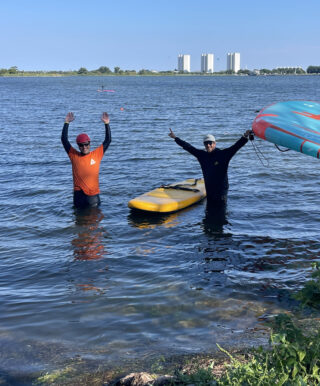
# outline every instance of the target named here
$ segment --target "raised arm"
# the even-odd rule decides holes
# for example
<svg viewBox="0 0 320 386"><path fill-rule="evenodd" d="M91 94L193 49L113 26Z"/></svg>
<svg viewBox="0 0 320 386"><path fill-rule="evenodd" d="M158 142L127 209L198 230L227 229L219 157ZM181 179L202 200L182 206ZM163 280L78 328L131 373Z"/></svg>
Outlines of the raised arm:
<svg viewBox="0 0 320 386"><path fill-rule="evenodd" d="M103 113L101 119L104 122L105 126L105 138L103 142L103 151L105 152L109 146L111 142L111 132L109 124L110 121L108 113L104 112Z"/></svg>
<svg viewBox="0 0 320 386"><path fill-rule="evenodd" d="M230 147L224 150L224 151L228 152L230 160L236 153L236 152L248 142L248 138L251 132L251 130L247 130L237 142Z"/></svg>
<svg viewBox="0 0 320 386"><path fill-rule="evenodd" d="M170 132L168 135L172 138L175 139L176 137L176 136L172 130L173 129L169 128Z"/></svg>
<svg viewBox="0 0 320 386"><path fill-rule="evenodd" d="M168 135L175 140L175 142L185 150L196 157L198 157L198 156L202 151L194 147L187 142L184 141L177 137L174 133L171 128L169 128L170 132Z"/></svg>
<svg viewBox="0 0 320 386"><path fill-rule="evenodd" d="M68 140L68 133L69 123L73 121L74 119L74 115L72 112L68 112L67 116L66 116L64 125L62 130L61 141L67 154L69 153L71 146L70 142Z"/></svg>

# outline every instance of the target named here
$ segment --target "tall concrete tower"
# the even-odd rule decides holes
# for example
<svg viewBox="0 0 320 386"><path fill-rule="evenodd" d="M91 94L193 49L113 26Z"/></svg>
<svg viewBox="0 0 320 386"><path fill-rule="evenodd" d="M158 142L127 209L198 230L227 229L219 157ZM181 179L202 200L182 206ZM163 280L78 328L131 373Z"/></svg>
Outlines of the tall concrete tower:
<svg viewBox="0 0 320 386"><path fill-rule="evenodd" d="M201 57L201 72L206 73L213 73L214 71L214 54L202 54Z"/></svg>
<svg viewBox="0 0 320 386"><path fill-rule="evenodd" d="M180 54L179 56L178 54L178 71L189 72L190 72L190 55L184 55Z"/></svg>
<svg viewBox="0 0 320 386"><path fill-rule="evenodd" d="M227 56L227 69L228 71L232 71L236 73L240 70L240 53L236 53L228 53Z"/></svg>

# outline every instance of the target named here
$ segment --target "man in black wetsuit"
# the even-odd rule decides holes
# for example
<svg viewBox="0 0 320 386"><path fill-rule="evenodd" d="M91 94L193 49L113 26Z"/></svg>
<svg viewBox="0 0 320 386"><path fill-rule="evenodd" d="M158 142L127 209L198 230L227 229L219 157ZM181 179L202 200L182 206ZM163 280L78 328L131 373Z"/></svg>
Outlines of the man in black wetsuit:
<svg viewBox="0 0 320 386"><path fill-rule="evenodd" d="M90 137L85 133L79 134L76 139L79 151L73 148L68 140L68 131L69 123L74 120L74 116L72 112L69 112L66 117L62 131L61 140L65 150L70 158L72 165L74 192L74 206L78 208L89 207L96 207L100 205L99 174L100 163L104 154L111 142L111 133L109 123L109 115L105 112L103 113L101 119L105 125L105 138L103 142L99 147L92 151L90 151Z"/></svg>
<svg viewBox="0 0 320 386"><path fill-rule="evenodd" d="M236 152L248 142L248 137L251 132L250 130L246 131L243 135L235 144L228 148L224 149L216 148L216 141L213 135L209 134L203 139L205 150L201 150L194 147L176 136L170 128L169 136L174 139L177 144L197 158L202 169L207 195L207 212L215 211L217 209L225 209L227 201L227 195L229 186L227 173L229 162Z"/></svg>

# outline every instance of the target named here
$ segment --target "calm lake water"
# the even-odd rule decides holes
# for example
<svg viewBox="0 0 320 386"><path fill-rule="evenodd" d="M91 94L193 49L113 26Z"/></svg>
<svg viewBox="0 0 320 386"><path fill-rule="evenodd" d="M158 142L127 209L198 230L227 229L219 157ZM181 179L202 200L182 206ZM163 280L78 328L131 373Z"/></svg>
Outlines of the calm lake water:
<svg viewBox="0 0 320 386"><path fill-rule="evenodd" d="M0 325L0 375L9 376L13 373L27 374L36 371L51 371L76 358L115 366L130 359L161 355L213 351L217 342L225 347L236 341L241 342L268 314L291 309L290 293L299 288L310 274L311 262L319 258L320 247L319 232L320 203L319 190L319 160L293 152L281 153L271 144L257 138L254 142L266 158L262 166L251 143L240 150L231 162L229 170L230 185L227 224L219 226L208 223L205 218L205 201L181 212L165 216L137 216L128 209L127 200L163 184L201 176L201 170L196 160L168 138L169 126L180 137L198 147L202 147L202 137L208 133L215 134L220 148L232 145L250 126L258 110L273 102L295 99L320 100L320 77L203 77L134 77L0 78L0 126L3 150L0 156L1 199L0 204L0 280L1 302ZM78 132L87 131L95 148L104 139L104 126L100 119L102 112L107 111L111 118L112 142L101 164L100 183L102 204L99 210L78 214L73 210L71 164L59 140L67 111L74 111L76 118L69 128L69 139L73 145ZM113 92L96 92L102 85Z"/></svg>

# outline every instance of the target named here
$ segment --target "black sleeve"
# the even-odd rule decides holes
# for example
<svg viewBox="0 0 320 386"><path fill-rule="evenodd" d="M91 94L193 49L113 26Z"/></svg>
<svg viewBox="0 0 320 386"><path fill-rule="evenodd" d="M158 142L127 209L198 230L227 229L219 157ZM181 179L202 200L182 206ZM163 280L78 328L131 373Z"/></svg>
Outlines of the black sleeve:
<svg viewBox="0 0 320 386"><path fill-rule="evenodd" d="M230 159L235 155L237 151L241 148L248 142L248 138L242 136L235 144L228 148L224 149L224 150L228 155L229 159Z"/></svg>
<svg viewBox="0 0 320 386"><path fill-rule="evenodd" d="M202 151L198 149L197 149L188 143L184 141L177 137L175 138L175 142L185 150L196 157L200 156L199 155Z"/></svg>
<svg viewBox="0 0 320 386"><path fill-rule="evenodd" d="M68 130L69 124L65 122L62 130L61 141L67 154L69 154L69 153L71 146L70 142L68 140Z"/></svg>
<svg viewBox="0 0 320 386"><path fill-rule="evenodd" d="M103 151L105 152L109 146L111 142L111 132L109 124L105 124L105 138L103 142Z"/></svg>

